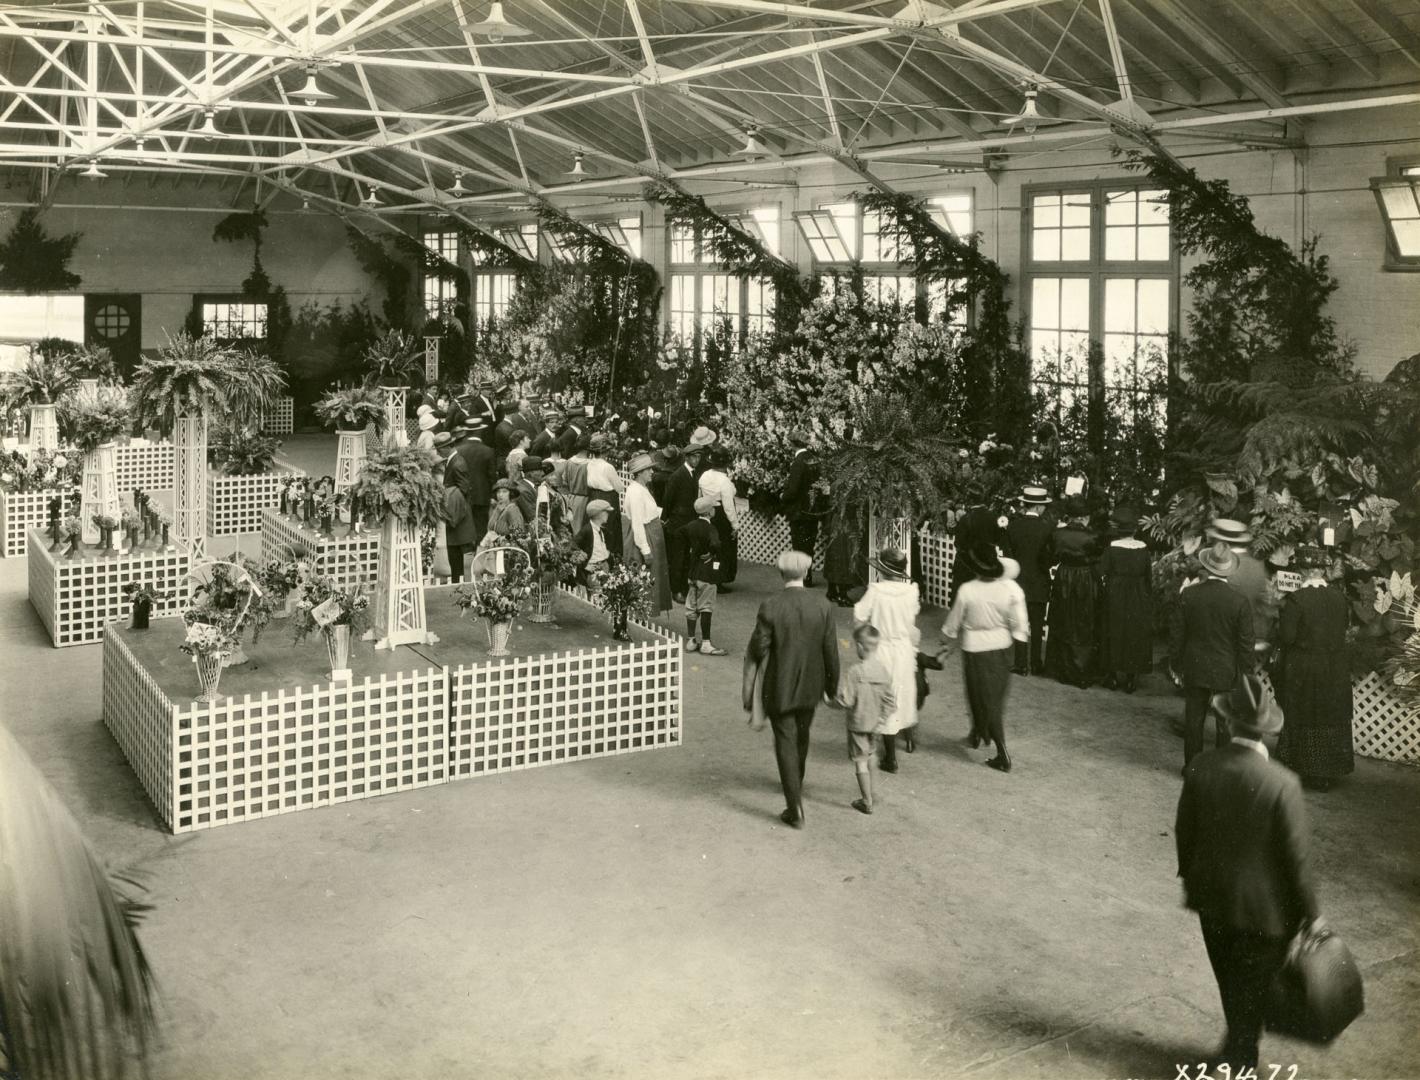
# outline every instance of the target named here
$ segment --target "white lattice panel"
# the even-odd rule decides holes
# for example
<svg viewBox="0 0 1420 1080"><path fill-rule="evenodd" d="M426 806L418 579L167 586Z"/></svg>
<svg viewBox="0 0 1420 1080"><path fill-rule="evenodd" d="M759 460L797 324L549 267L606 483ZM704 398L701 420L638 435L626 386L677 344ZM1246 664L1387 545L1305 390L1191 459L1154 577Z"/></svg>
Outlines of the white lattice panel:
<svg viewBox="0 0 1420 1080"><path fill-rule="evenodd" d="M126 495L136 488L148 492L171 490L175 487L175 447L170 441L155 443L137 444L132 442L117 447L115 452L116 470L116 484L121 495Z"/></svg>
<svg viewBox="0 0 1420 1080"><path fill-rule="evenodd" d="M373 583L377 578L380 541L379 529L367 529L352 536L346 533L347 526L337 525L340 534L333 538L321 536L318 530L306 528L302 522L281 516L277 509L267 508L260 512L261 551L263 559L278 557L285 547L301 552L312 560L317 573L330 577L338 584L347 586L362 583Z"/></svg>
<svg viewBox="0 0 1420 1080"><path fill-rule="evenodd" d="M278 398L271 409L262 413L261 431L268 436L291 434L294 429L294 399L287 396Z"/></svg>
<svg viewBox="0 0 1420 1080"><path fill-rule="evenodd" d="M350 683L328 684L200 704L178 705L175 715L176 787L174 814L169 823L174 832L185 832L448 782L447 668L429 668Z"/></svg>
<svg viewBox="0 0 1420 1080"><path fill-rule="evenodd" d="M740 525L738 536L738 554L740 561L775 566L780 555L791 547L791 537L787 520L781 515L766 516L750 508L746 500L737 500L737 508ZM826 540L826 529L821 522L814 554L814 568L821 571L823 563Z"/></svg>
<svg viewBox="0 0 1420 1080"><path fill-rule="evenodd" d="M606 649L585 649L460 667L450 672L452 770L455 778L526 769L569 761L679 745L682 738L682 682L683 644L659 628L656 640ZM585 602L570 594L564 602Z"/></svg>
<svg viewBox="0 0 1420 1080"><path fill-rule="evenodd" d="M916 532L918 565L915 569L919 572L922 597L924 603L940 607L948 607L950 575L955 554L954 539L951 535L923 529Z"/></svg>
<svg viewBox="0 0 1420 1080"><path fill-rule="evenodd" d="M175 727L173 706L153 679L137 660L119 633L104 636L103 648L102 710L104 722L118 744L162 820L172 826L176 783L173 741Z"/></svg>
<svg viewBox="0 0 1420 1080"><path fill-rule="evenodd" d="M29 532L38 529L47 529L49 522L49 500L58 495L62 500L61 515L67 515L73 512L73 499L69 492L39 491L22 493L4 492L0 502L0 557L24 557L27 553Z"/></svg>
<svg viewBox="0 0 1420 1080"><path fill-rule="evenodd" d="M214 536L256 532L260 530L262 510L280 505L280 490L296 473L279 472L246 476L230 476L208 473L207 534Z"/></svg>
<svg viewBox="0 0 1420 1080"><path fill-rule="evenodd" d="M63 559L48 551L49 534L38 531L29 533L29 599L57 647L101 641L108 622L129 617L129 604L122 592L134 580L169 594L169 599L153 604L153 617L178 611L186 594L185 583L191 560L184 548L168 552L144 548L111 558L95 555L87 548L83 558Z"/></svg>
<svg viewBox="0 0 1420 1080"><path fill-rule="evenodd" d="M1420 763L1420 703L1403 700L1382 675L1369 673L1353 681L1353 736L1355 752L1364 756L1391 761Z"/></svg>

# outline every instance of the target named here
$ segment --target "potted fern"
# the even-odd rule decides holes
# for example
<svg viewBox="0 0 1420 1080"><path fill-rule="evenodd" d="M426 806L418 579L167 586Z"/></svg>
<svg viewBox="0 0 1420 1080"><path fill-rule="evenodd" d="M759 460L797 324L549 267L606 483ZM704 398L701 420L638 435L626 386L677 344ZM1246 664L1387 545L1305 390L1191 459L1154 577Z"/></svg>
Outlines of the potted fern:
<svg viewBox="0 0 1420 1080"><path fill-rule="evenodd" d="M29 409L29 445L31 452L38 450L57 451L59 442L56 407L61 398L76 386L76 375L64 357L53 352L38 350L32 346L21 369L0 373L0 411Z"/></svg>
<svg viewBox="0 0 1420 1080"><path fill-rule="evenodd" d="M420 559L420 533L445 519L443 486L433 473L434 455L410 446L391 446L375 450L369 455L352 489L353 498L364 503L382 520L378 567L374 633L379 648L436 641L428 631Z"/></svg>
<svg viewBox="0 0 1420 1080"><path fill-rule="evenodd" d="M409 441L405 427L408 389L422 367L422 348L414 337L397 329L390 329L367 349L364 357L367 385L379 387L386 415L385 427L388 440L398 445L405 445Z"/></svg>
<svg viewBox="0 0 1420 1080"><path fill-rule="evenodd" d="M61 418L65 436L69 442L83 452L83 465L79 516L84 525L84 541L95 544L100 538L94 519L99 516L118 520L121 510L117 482L114 440L129 430L131 411L128 396L120 387L99 385L67 393L61 403Z"/></svg>
<svg viewBox="0 0 1420 1080"><path fill-rule="evenodd" d="M355 483L367 454L367 428L373 429L377 436L385 429L386 413L384 402L378 391L362 386L331 390L315 404L316 414L325 422L334 424L339 438L335 479L335 491L343 491Z"/></svg>

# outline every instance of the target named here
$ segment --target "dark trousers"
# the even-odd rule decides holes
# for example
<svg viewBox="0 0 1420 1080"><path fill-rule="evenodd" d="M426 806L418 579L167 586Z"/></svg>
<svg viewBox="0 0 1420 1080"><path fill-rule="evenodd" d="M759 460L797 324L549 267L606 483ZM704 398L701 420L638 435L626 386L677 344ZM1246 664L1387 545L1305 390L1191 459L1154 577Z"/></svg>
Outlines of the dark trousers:
<svg viewBox="0 0 1420 1080"><path fill-rule="evenodd" d="M774 736L775 756L787 809L802 816L801 793L809 746L810 730L814 715L814 709L791 711L769 717Z"/></svg>
<svg viewBox="0 0 1420 1080"><path fill-rule="evenodd" d="M1012 646L984 652L962 652L965 691L972 722L972 730L984 739L988 738L995 742L998 754L1005 754L1004 721L1004 704L1008 688L1014 651Z"/></svg>
<svg viewBox="0 0 1420 1080"><path fill-rule="evenodd" d="M450 544L445 546L450 567L451 581L455 583L462 581L463 572L465 564L465 556L475 550L474 545L456 545Z"/></svg>
<svg viewBox="0 0 1420 1080"><path fill-rule="evenodd" d="M1222 692L1203 687L1185 686L1183 690L1185 704L1184 711L1185 766L1203 749L1206 720L1210 710L1210 699L1214 694ZM1216 731L1215 746L1220 747L1227 745L1230 740L1230 731L1226 721L1214 714Z"/></svg>
<svg viewBox="0 0 1420 1080"><path fill-rule="evenodd" d="M1266 1000L1271 983L1284 962L1289 942L1286 938L1272 938L1253 931L1240 931L1200 913L1200 924L1206 949L1218 986L1227 1027L1222 1056L1235 1072L1246 1068L1255 1069L1258 1062L1259 1040L1263 1026Z"/></svg>
<svg viewBox="0 0 1420 1080"><path fill-rule="evenodd" d="M686 563L686 545L681 531L685 523L666 523L664 530L667 558L668 573L672 595L677 598L683 598L687 592L688 570Z"/></svg>
<svg viewBox="0 0 1420 1080"><path fill-rule="evenodd" d="M819 524L818 518L810 516L794 516L788 518L792 549L808 554L812 561L815 554ZM812 581L812 569L806 580Z"/></svg>
<svg viewBox="0 0 1420 1080"><path fill-rule="evenodd" d="M1014 667L1029 671L1034 674L1044 674L1044 639L1047 602L1028 602L1026 606L1030 627L1030 643L1020 642L1015 643Z"/></svg>
<svg viewBox="0 0 1420 1080"><path fill-rule="evenodd" d="M473 519L476 542L481 542L488 530L489 512L489 504L470 504L471 515Z"/></svg>

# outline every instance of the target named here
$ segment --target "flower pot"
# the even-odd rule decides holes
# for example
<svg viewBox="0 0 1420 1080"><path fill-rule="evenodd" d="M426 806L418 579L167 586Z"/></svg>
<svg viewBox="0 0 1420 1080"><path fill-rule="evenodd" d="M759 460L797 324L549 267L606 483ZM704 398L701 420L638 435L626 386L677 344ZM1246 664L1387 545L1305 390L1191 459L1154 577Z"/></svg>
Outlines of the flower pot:
<svg viewBox="0 0 1420 1080"><path fill-rule="evenodd" d="M134 600L132 607L132 618L131 629L138 630L148 630L152 604L152 600Z"/></svg>
<svg viewBox="0 0 1420 1080"><path fill-rule="evenodd" d="M333 522L333 518L331 514L322 514L319 516L320 528L320 536L334 539Z"/></svg>
<svg viewBox="0 0 1420 1080"><path fill-rule="evenodd" d="M628 626L628 616L623 613L614 615L612 619L613 629L613 639L620 641L631 641Z"/></svg>
<svg viewBox="0 0 1420 1080"><path fill-rule="evenodd" d="M171 550L171 545L169 541L169 535L170 525L164 522L161 527L162 535L162 546L164 550Z"/></svg>
<svg viewBox="0 0 1420 1080"><path fill-rule="evenodd" d="M512 627L511 621L503 622L494 622L490 620L485 620L489 641L489 656L503 656L509 653L509 643Z"/></svg>
<svg viewBox="0 0 1420 1080"><path fill-rule="evenodd" d="M210 703L218 701L221 697L216 693L223 665L223 657L197 653L194 658L197 667L201 691L195 700L200 703Z"/></svg>
<svg viewBox="0 0 1420 1080"><path fill-rule="evenodd" d="M557 590L557 583L550 575L534 580L530 594L530 611L527 617L530 622L548 624L554 621L553 609Z"/></svg>
<svg viewBox="0 0 1420 1080"><path fill-rule="evenodd" d="M114 528L104 529L103 539L105 548L103 555L109 559L122 555L120 530Z"/></svg>
<svg viewBox="0 0 1420 1080"><path fill-rule="evenodd" d="M332 682L349 682L352 677L349 661L351 644L351 627L347 624L338 624L326 627L324 632L331 666L330 678Z"/></svg>

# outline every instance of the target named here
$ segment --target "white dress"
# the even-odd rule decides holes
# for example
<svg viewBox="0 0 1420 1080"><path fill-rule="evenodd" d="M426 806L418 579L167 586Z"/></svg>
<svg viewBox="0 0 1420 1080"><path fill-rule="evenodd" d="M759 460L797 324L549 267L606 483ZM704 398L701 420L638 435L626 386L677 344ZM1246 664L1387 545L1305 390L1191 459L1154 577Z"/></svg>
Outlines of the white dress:
<svg viewBox="0 0 1420 1080"><path fill-rule="evenodd" d="M916 623L920 608L919 587L912 581L879 581L871 584L853 610L854 623L870 622L881 634L877 655L891 675L897 703L895 710L884 720L883 734L893 734L917 724L916 657L920 640L920 632Z"/></svg>

